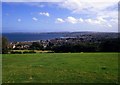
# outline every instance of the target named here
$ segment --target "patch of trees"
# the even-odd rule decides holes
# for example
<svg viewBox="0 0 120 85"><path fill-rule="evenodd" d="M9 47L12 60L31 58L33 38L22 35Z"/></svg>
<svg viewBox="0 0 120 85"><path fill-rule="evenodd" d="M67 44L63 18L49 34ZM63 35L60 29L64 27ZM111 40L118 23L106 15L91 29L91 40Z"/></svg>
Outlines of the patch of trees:
<svg viewBox="0 0 120 85"><path fill-rule="evenodd" d="M8 39L6 37L2 37L2 54L4 54L8 53Z"/></svg>
<svg viewBox="0 0 120 85"><path fill-rule="evenodd" d="M42 45L38 42L33 42L29 49L32 50L43 50L43 45Z"/></svg>
<svg viewBox="0 0 120 85"><path fill-rule="evenodd" d="M120 39L118 38L114 39L107 39L103 40L101 44L100 45L100 51L107 52L120 52Z"/></svg>
<svg viewBox="0 0 120 85"><path fill-rule="evenodd" d="M95 52L97 48L96 49L95 45L86 43L83 43L79 44L66 44L58 46L54 46L51 50L53 50L55 52Z"/></svg>
<svg viewBox="0 0 120 85"><path fill-rule="evenodd" d="M58 53L67 52L120 52L120 39L116 38L114 39L105 39L98 42L97 43L93 42L92 43L90 42L81 43L77 44L71 44L69 43L68 45L68 43L60 45L53 46L51 50Z"/></svg>

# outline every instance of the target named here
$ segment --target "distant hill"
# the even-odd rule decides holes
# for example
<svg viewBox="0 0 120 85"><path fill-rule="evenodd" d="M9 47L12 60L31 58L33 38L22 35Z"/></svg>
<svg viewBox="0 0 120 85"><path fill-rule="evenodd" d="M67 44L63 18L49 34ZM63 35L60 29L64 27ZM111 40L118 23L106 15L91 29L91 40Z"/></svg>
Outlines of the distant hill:
<svg viewBox="0 0 120 85"><path fill-rule="evenodd" d="M64 37L77 37L75 38L88 37L89 38L90 37L99 39L104 38L118 38L118 33L110 32L111 33L107 32L46 32L44 33L2 33L2 36L4 36L8 38L8 40L12 42L13 41L28 41L41 40L45 40L57 38Z"/></svg>

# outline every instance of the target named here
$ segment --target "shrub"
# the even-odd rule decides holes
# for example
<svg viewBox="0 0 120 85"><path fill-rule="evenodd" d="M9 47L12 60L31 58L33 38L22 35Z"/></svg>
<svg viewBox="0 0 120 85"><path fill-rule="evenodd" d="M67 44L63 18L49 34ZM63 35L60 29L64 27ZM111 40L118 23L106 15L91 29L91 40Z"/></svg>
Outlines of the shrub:
<svg viewBox="0 0 120 85"><path fill-rule="evenodd" d="M12 51L9 53L14 54L22 54L22 52L20 51Z"/></svg>
<svg viewBox="0 0 120 85"><path fill-rule="evenodd" d="M49 51L46 53L55 53L53 51Z"/></svg>
<svg viewBox="0 0 120 85"><path fill-rule="evenodd" d="M34 51L24 51L23 54L32 53L37 53Z"/></svg>
<svg viewBox="0 0 120 85"><path fill-rule="evenodd" d="M29 51L29 53L37 53L34 51Z"/></svg>
<svg viewBox="0 0 120 85"><path fill-rule="evenodd" d="M29 53L29 51L24 51L23 54Z"/></svg>

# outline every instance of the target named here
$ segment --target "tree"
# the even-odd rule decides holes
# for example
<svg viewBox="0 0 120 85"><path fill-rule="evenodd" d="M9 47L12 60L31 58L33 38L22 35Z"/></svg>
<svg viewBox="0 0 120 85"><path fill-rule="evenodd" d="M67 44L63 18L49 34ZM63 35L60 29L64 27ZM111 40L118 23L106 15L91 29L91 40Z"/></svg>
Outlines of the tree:
<svg viewBox="0 0 120 85"><path fill-rule="evenodd" d="M30 49L35 50L43 50L43 46L38 42L33 42L31 46L30 45Z"/></svg>
<svg viewBox="0 0 120 85"><path fill-rule="evenodd" d="M4 54L8 53L8 39L6 37L2 37L2 54Z"/></svg>
<svg viewBox="0 0 120 85"><path fill-rule="evenodd" d="M2 36L0 36L0 54L2 54Z"/></svg>
<svg viewBox="0 0 120 85"><path fill-rule="evenodd" d="M101 44L101 51L106 52L120 52L120 39L116 38L117 39L108 39L104 40Z"/></svg>

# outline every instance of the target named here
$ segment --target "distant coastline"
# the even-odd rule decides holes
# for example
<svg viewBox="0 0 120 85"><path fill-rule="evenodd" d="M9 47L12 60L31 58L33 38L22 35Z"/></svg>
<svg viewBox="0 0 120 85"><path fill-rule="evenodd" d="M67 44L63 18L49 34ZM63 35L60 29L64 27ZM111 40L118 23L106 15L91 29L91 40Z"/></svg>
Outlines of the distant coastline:
<svg viewBox="0 0 120 85"><path fill-rule="evenodd" d="M45 40L57 38L63 37L65 34L63 33L2 33L2 36L7 37L10 42L14 42L27 41L32 41Z"/></svg>
<svg viewBox="0 0 120 85"><path fill-rule="evenodd" d="M46 33L50 34L51 33L119 33L115 31L109 32L110 31L106 32L102 31L104 32L100 31L59 31L61 32L2 32L2 34L6 34L7 33L7 34L16 33L14 34L18 33L27 34L25 33L30 34L41 34L42 33L42 34Z"/></svg>
<svg viewBox="0 0 120 85"><path fill-rule="evenodd" d="M34 33L26 32L20 32L6 33L2 33L2 37L3 36L7 37L10 42L14 42L29 41L33 41L46 40L58 38L70 37L74 37L82 35L88 35L86 34L92 35L90 34L94 35L92 34L98 35L99 34L100 35L107 34L112 37L114 37L110 35L113 34L114 34L115 37L117 33L118 32L93 32L85 31L83 32L41 32L39 33L35 32L37 33L32 32Z"/></svg>

